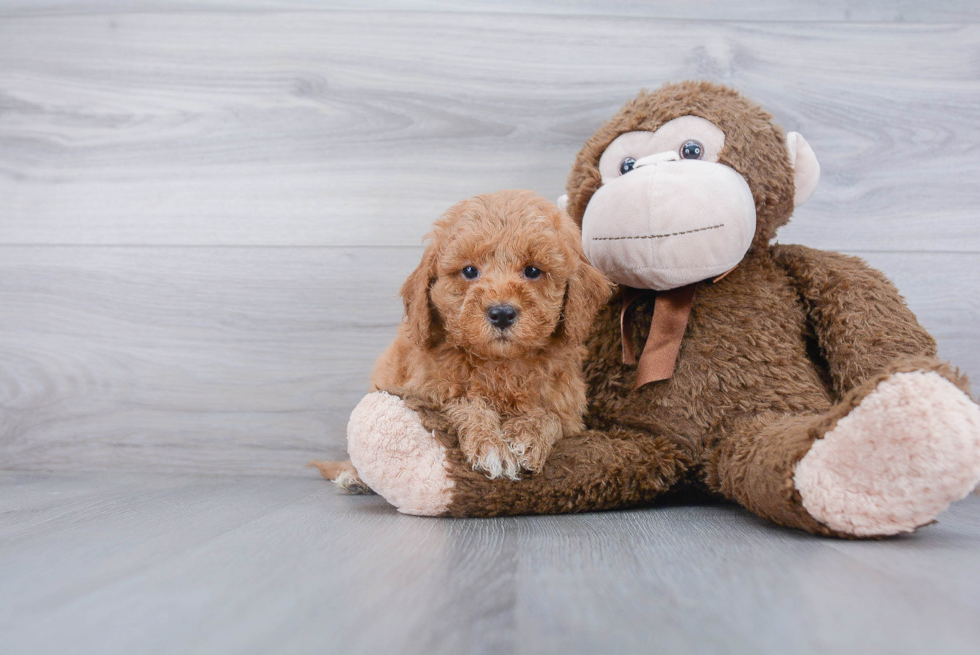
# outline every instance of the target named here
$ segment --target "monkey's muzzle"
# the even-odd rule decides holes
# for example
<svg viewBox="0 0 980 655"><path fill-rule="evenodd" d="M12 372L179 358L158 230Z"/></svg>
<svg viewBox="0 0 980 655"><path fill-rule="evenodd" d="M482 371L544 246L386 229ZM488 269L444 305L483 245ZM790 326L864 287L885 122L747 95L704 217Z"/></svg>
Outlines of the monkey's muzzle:
<svg viewBox="0 0 980 655"><path fill-rule="evenodd" d="M584 252L591 263L616 282L639 289L669 290L725 273L739 263L751 244L756 228L755 204L750 188L742 176L727 165L697 160L673 160L655 155L638 161L636 169L603 185L590 200L583 217L582 234Z"/></svg>

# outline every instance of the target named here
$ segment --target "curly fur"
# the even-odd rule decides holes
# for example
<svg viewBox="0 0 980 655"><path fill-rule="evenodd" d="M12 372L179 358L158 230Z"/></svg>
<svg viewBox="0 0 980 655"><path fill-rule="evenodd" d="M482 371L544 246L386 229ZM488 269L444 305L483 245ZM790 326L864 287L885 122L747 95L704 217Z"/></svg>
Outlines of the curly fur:
<svg viewBox="0 0 980 655"><path fill-rule="evenodd" d="M529 191L504 191L464 200L451 208L435 225L420 264L401 288L406 317L395 340L378 361L372 378L373 389L402 388L438 402L461 435L460 443L469 462L492 477L518 477L520 469L541 470L554 441L582 431L585 406L585 386L581 371L585 339L595 314L611 292L608 281L585 261L577 229L562 209ZM489 308L505 303L518 311L515 323L506 329L495 328L487 318ZM460 273L467 266L477 267L480 275L471 281ZM522 273L530 265L542 271L540 277L531 280Z"/></svg>

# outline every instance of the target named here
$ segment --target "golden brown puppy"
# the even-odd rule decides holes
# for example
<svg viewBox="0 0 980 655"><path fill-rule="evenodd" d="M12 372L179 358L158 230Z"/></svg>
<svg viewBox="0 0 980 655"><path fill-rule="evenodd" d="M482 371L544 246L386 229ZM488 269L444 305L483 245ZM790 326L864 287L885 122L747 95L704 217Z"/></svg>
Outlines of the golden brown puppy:
<svg viewBox="0 0 980 655"><path fill-rule="evenodd" d="M465 200L450 208L435 224L421 262L401 288L406 314L394 341L378 360L372 378L372 390L403 389L438 402L460 435L460 449L473 467L492 477L519 478L521 470L540 471L555 441L582 431L586 399L581 365L585 352L583 345L597 312L611 294L610 282L584 259L578 229L563 210L531 191L502 191ZM324 475L341 483L357 479L350 464L339 467L319 466Z"/></svg>

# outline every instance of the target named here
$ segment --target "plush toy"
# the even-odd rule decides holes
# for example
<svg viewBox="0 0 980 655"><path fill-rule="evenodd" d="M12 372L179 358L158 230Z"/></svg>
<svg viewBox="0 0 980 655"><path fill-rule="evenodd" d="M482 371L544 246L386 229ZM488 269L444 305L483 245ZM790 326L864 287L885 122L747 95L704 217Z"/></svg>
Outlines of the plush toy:
<svg viewBox="0 0 980 655"><path fill-rule="evenodd" d="M587 344L587 431L558 442L542 470L516 480L491 479L465 462L450 423L426 400L393 390L368 394L352 413L348 429L349 455L364 481L402 512L439 517L576 512L650 504L668 492L695 488L733 501L778 524L826 535L867 537L909 532L932 521L949 503L966 495L980 481L980 410L968 395L968 380L935 358L937 348L890 282L858 258L796 246L770 244L776 231L816 187L820 168L811 148L799 133L784 134L769 114L731 89L713 84L686 82L639 94L588 140L576 160L567 185L567 212L582 227L584 251L592 263L621 286L597 317Z"/></svg>

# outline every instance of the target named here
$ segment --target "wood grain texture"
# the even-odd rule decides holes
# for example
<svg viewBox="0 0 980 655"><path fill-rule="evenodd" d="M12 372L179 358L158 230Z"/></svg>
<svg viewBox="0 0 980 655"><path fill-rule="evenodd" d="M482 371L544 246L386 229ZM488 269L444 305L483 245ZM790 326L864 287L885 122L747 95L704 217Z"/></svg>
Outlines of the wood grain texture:
<svg viewBox="0 0 980 655"><path fill-rule="evenodd" d="M0 255L0 305L11 319L0 325L0 446L6 467L78 468L128 466L305 474L301 467L314 456L341 457L345 451L345 426L351 409L367 389L372 362L393 337L402 312L396 289L417 263L422 249L62 248L7 248Z"/></svg>
<svg viewBox="0 0 980 655"><path fill-rule="evenodd" d="M372 363L393 337L403 309L396 291L420 258L421 248L245 248L13 247L0 247L0 305L9 319L0 324L0 451L4 467L66 471L109 468L305 475L304 464L314 458L343 458L348 415L367 388ZM939 339L940 353L980 380L976 325L980 322L980 254L857 253L892 276L925 326Z"/></svg>
<svg viewBox="0 0 980 655"><path fill-rule="evenodd" d="M944 23L980 21L980 7L969 0L935 0L925 3L914 0L755 0L750 3L735 3L724 0L554 0L336 0L327 3L320 0L3 0L0 4L0 17L11 16L173 12L182 13L229 11L234 13L311 11L324 12L353 10L362 11L503 13L530 14L589 15L680 19L758 21L838 21Z"/></svg>
<svg viewBox="0 0 980 655"><path fill-rule="evenodd" d="M923 322L939 338L941 355L980 377L977 208L980 204L980 31L975 3L795 2L764 0L755 3L511 2L316 3L266 0L132 3L113 0L0 1L0 468L61 470L121 469L305 475L301 465L312 457L341 457L347 416L364 390L373 360L392 336L401 312L395 291L419 258L421 237L438 214L462 197L501 188L527 187L556 198L580 144L628 97L668 79L707 78L733 84L771 109L781 124L804 132L823 163L823 183L778 240L859 253L894 278Z"/></svg>
<svg viewBox="0 0 980 655"><path fill-rule="evenodd" d="M980 51L980 26L973 24L886 24L729 22L534 15L403 12L295 12L262 14L220 12L5 18L0 26L0 244L289 245L412 245L442 211L461 197L504 188L532 188L557 198L577 149L596 127L639 89L686 78L712 78L735 86L773 111L782 126L804 132L824 164L822 186L787 231L787 238L823 248L978 251L975 228L980 170L980 86L976 64Z"/></svg>
<svg viewBox="0 0 980 655"><path fill-rule="evenodd" d="M0 470L0 495L0 653L464 653L974 653L980 640L980 496L972 495L915 535L876 542L839 542L774 528L734 506L696 506L556 517L432 521L398 515L378 497L343 497L303 465L311 458L343 457L345 423L402 314L397 288L419 259L421 236L439 213L464 196L505 188L532 188L556 198L583 139L640 88L690 77L730 83L769 108L785 128L803 131L823 164L822 185L778 239L858 254L890 276L940 343L940 353L980 380L980 237L976 225L980 194L980 5L970 1L853 0L657 1L269 0L0 0Z"/></svg>
<svg viewBox="0 0 980 655"><path fill-rule="evenodd" d="M0 653L137 653L420 653L743 653L974 653L980 634L980 563L975 546L979 533L980 496L970 496L916 535L871 542L833 541L768 525L735 506L682 506L559 517L515 517L485 520L432 520L401 516L377 497L345 497L319 480L58 474L0 473Z"/></svg>

